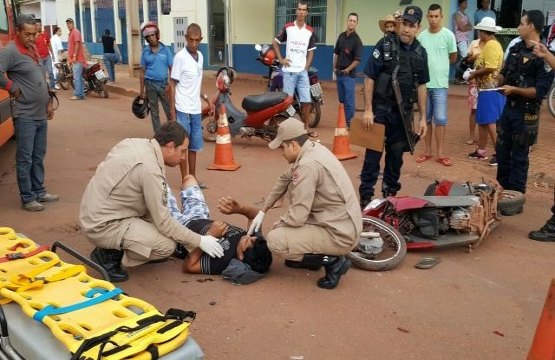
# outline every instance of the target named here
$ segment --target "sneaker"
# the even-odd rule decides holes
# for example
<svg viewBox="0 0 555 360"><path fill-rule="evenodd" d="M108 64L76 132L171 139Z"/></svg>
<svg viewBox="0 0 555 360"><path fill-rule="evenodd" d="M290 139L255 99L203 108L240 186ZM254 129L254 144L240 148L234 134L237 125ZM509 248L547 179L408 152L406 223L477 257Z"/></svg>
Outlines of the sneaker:
<svg viewBox="0 0 555 360"><path fill-rule="evenodd" d="M25 210L33 212L43 211L45 209L44 206L37 201L33 201L26 203L22 204L22 208Z"/></svg>
<svg viewBox="0 0 555 360"><path fill-rule="evenodd" d="M68 99L70 100L84 100L84 97L78 96L73 96Z"/></svg>
<svg viewBox="0 0 555 360"><path fill-rule="evenodd" d="M477 151L479 150L475 150L474 152L468 154L468 158L470 159L481 160L487 160L488 158L487 156L483 155L482 155Z"/></svg>
<svg viewBox="0 0 555 360"><path fill-rule="evenodd" d="M497 161L496 156L497 155L493 154L489 162L489 165L492 166L496 166L498 165Z"/></svg>
<svg viewBox="0 0 555 360"><path fill-rule="evenodd" d="M45 194L36 200L39 202L54 202L59 200L59 196L54 194L49 194L47 193Z"/></svg>

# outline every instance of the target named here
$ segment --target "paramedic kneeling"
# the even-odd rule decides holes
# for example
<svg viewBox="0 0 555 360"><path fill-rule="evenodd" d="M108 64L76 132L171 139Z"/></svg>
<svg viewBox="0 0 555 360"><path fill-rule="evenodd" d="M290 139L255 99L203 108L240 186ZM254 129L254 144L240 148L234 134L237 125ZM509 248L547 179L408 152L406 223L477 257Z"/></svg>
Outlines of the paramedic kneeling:
<svg viewBox="0 0 555 360"><path fill-rule="evenodd" d="M308 139L308 135L301 122L293 118L289 118L280 124L276 138L268 145L273 150L281 146L284 158L292 166L279 177L262 208L252 222L247 234L251 234L260 228L266 211L273 207L276 201L286 194L290 204L286 212L267 235L268 246L273 253L286 257L285 266L318 270L323 264L326 274L317 283L320 288L332 289L337 286L342 275L346 273L352 263L344 256L351 251L362 230L362 221L361 214L353 185L347 173L335 156L324 146Z"/></svg>
<svg viewBox="0 0 555 360"><path fill-rule="evenodd" d="M128 267L140 265L147 262L163 259L173 254L177 243L181 243L186 249L191 250L200 247L204 252L213 257L222 257L223 250L217 239L210 235L202 236L184 227L171 216L167 206L168 190L164 166L176 167L181 162L186 153L188 145L187 133L182 126L175 122L169 122L163 124L152 139L125 139L112 148L104 161L100 164L85 190L80 207L80 224L87 237L96 247L91 254L91 259L103 267L108 273L112 282L126 281L129 275L120 266Z"/></svg>

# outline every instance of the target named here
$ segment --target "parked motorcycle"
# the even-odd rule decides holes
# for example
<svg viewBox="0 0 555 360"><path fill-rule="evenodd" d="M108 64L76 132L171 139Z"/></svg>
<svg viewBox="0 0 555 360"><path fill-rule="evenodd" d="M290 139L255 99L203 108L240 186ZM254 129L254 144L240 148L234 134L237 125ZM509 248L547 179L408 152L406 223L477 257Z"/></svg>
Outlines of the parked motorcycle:
<svg viewBox="0 0 555 360"><path fill-rule="evenodd" d="M245 138L259 137L268 140L274 139L277 133L277 125L282 121L295 114L286 112L293 102L293 97L283 92L274 92L257 95L250 95L245 97L242 102L242 107L245 111L237 109L233 103L231 96L231 85L236 77L236 73L234 69L230 67L221 67L217 73L216 86L218 90L218 94L213 102L215 110L214 117L203 117L203 136L206 141L214 141L217 128L217 121L221 112L222 105L225 109L231 136L239 135Z"/></svg>
<svg viewBox="0 0 555 360"><path fill-rule="evenodd" d="M104 98L108 98L109 94L106 85L108 78L104 72L101 68L99 63L94 62L88 62L88 66L83 69L84 91L86 95L93 91L97 93L100 97ZM73 88L74 86L73 81L71 84Z"/></svg>
<svg viewBox="0 0 555 360"><path fill-rule="evenodd" d="M255 49L259 52L259 56L255 59L268 67L268 75L263 77L268 78L267 87L267 91L283 91L283 72L274 51L270 45L263 45L256 44ZM312 103L312 107L310 112L311 116L309 120L309 127L317 127L321 118L321 106L323 103L323 92L317 74L318 70L314 67L310 67L308 71ZM295 99L293 106L296 112L300 117L300 104L298 94L295 94Z"/></svg>
<svg viewBox="0 0 555 360"><path fill-rule="evenodd" d="M373 200L363 211L363 232L356 247L348 256L355 266L368 270L380 271L393 269L403 260L408 249L431 249L452 246L467 246L469 251L478 246L483 240L498 224L501 218L498 214L498 200L502 195L502 188L495 183L460 184L444 181L430 185L423 196L400 196Z"/></svg>
<svg viewBox="0 0 555 360"><path fill-rule="evenodd" d="M67 61L67 50L65 49L60 52L58 56L60 61L54 65L58 70L57 78L57 82L63 90L67 90L72 83L73 79L73 75L72 70Z"/></svg>

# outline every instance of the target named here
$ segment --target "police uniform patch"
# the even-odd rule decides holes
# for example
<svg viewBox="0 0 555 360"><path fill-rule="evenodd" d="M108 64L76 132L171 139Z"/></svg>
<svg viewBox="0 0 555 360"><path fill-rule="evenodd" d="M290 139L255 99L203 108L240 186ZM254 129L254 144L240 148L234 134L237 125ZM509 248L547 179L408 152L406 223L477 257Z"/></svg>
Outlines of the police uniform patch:
<svg viewBox="0 0 555 360"><path fill-rule="evenodd" d="M522 60L523 64L526 64L530 59L527 57L523 57Z"/></svg>
<svg viewBox="0 0 555 360"><path fill-rule="evenodd" d="M300 177L300 175L298 171L299 170L295 170L292 174L292 181L293 185L297 185L299 181Z"/></svg>
<svg viewBox="0 0 555 360"><path fill-rule="evenodd" d="M163 192L162 201L163 205L166 206L167 206L168 200L168 187L165 181L162 181Z"/></svg>
<svg viewBox="0 0 555 360"><path fill-rule="evenodd" d="M374 49L373 54L372 54L375 59L378 59L380 56L380 51L378 49Z"/></svg>

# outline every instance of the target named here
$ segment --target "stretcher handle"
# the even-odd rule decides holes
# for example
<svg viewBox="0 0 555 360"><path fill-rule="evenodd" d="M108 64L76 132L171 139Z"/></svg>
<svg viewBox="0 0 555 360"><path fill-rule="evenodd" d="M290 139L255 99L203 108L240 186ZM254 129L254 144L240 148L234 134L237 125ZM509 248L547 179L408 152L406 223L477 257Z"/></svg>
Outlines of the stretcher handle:
<svg viewBox="0 0 555 360"><path fill-rule="evenodd" d="M105 269L96 263L89 259L84 256L75 250L60 242L61 241L55 241L51 247L52 252L56 253L57 248L60 248L75 258L79 260L86 265L92 268L101 274L104 280L110 282L109 276Z"/></svg>

